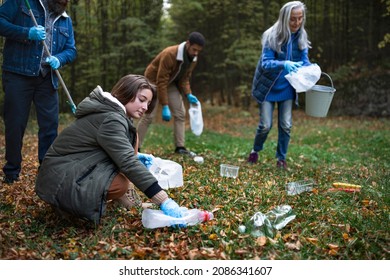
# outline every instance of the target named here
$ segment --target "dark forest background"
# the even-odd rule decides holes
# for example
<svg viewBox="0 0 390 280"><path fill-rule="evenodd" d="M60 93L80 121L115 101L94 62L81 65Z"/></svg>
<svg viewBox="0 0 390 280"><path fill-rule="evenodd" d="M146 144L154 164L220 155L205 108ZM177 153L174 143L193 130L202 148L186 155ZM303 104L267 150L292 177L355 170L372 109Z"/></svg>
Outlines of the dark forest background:
<svg viewBox="0 0 390 280"><path fill-rule="evenodd" d="M235 106L247 110L257 104L251 96L251 85L254 72L261 50L261 34L277 20L279 9L288 1L270 0L173 0L169 1L157 0L73 0L69 3L68 12L73 19L78 54L77 61L60 70L76 105L98 84L108 92L119 78L129 73L143 74L145 68L157 53L167 46L180 43L186 40L188 34L193 31L198 31L204 34L207 41L192 79L193 92L201 101L216 106L222 105ZM390 34L390 0L306 0L307 12L306 26L312 46L309 53L311 61L318 64L322 70L331 76L336 92L331 109L334 114L383 116L390 116L389 76L390 68L389 50ZM61 94L61 111L70 113L65 94ZM319 83L330 86L330 81L323 78ZM0 43L1 49L5 40L1 36ZM0 103L4 97L0 93Z"/></svg>

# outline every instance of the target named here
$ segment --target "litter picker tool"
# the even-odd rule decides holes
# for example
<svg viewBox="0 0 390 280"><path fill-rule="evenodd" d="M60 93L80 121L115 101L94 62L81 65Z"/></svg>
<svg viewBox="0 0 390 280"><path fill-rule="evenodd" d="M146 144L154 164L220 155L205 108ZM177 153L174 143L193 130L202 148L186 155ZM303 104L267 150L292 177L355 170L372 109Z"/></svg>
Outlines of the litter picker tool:
<svg viewBox="0 0 390 280"><path fill-rule="evenodd" d="M68 100L67 102L70 106L73 114L75 114L76 108L76 106L72 99L72 98L66 86L58 69L53 69L59 80L67 96ZM33 13L28 0L25 0L25 2L35 26L36 26L37 28L38 24ZM46 53L48 56L52 56L51 55L50 51L45 41L44 40L42 42Z"/></svg>

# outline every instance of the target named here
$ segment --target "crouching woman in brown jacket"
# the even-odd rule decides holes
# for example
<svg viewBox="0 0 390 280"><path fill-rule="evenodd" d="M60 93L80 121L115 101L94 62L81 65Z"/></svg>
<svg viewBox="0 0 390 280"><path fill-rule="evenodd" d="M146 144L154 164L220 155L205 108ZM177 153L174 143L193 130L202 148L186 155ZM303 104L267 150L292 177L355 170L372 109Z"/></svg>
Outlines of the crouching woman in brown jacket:
<svg viewBox="0 0 390 280"><path fill-rule="evenodd" d="M119 80L110 93L104 92L99 85L79 104L76 113L76 120L61 132L47 152L39 171L35 189L38 196L58 210L77 217L98 223L105 212L108 200L115 200L128 209L134 205L129 194L130 184L132 183L154 203L158 205L165 214L175 217L181 217L182 215L179 205L173 200L169 198L167 194L159 185L156 179L141 161L137 154L137 132L132 120L140 118L146 113L153 110L157 99L155 86L150 83L145 77L137 75L127 75Z"/></svg>

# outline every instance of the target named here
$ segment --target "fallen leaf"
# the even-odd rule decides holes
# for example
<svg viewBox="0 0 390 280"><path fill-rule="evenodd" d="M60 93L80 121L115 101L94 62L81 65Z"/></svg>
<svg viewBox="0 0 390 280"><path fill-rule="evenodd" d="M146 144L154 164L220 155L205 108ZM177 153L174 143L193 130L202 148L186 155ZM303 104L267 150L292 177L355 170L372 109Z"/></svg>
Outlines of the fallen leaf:
<svg viewBox="0 0 390 280"><path fill-rule="evenodd" d="M339 248L340 247L336 244L333 244L329 243L328 246L331 250L338 250Z"/></svg>
<svg viewBox="0 0 390 280"><path fill-rule="evenodd" d="M362 203L364 206L368 206L370 204L370 200L366 199L364 199L363 198Z"/></svg>
<svg viewBox="0 0 390 280"><path fill-rule="evenodd" d="M192 249L194 250L190 250L188 253L190 260L194 260L197 256L201 256L200 255L199 249Z"/></svg>
<svg viewBox="0 0 390 280"><path fill-rule="evenodd" d="M240 255L243 254L247 253L249 251L242 249L239 249L235 250L235 253Z"/></svg>
<svg viewBox="0 0 390 280"><path fill-rule="evenodd" d="M209 237L210 240L218 240L218 236L215 234L210 234Z"/></svg>
<svg viewBox="0 0 390 280"><path fill-rule="evenodd" d="M316 245L318 242L318 238L316 238L306 237L305 239L310 243Z"/></svg>
<svg viewBox="0 0 390 280"><path fill-rule="evenodd" d="M299 249L303 246L302 245L299 240L297 242L293 243L294 242L289 242L285 243L285 247L291 250L301 250Z"/></svg>
<svg viewBox="0 0 390 280"><path fill-rule="evenodd" d="M332 249L328 251L328 254L333 256L337 255L338 251L339 250L337 250Z"/></svg>
<svg viewBox="0 0 390 280"><path fill-rule="evenodd" d="M263 236L261 236L256 239L256 244L260 246L264 246L265 245L267 241L267 237Z"/></svg>

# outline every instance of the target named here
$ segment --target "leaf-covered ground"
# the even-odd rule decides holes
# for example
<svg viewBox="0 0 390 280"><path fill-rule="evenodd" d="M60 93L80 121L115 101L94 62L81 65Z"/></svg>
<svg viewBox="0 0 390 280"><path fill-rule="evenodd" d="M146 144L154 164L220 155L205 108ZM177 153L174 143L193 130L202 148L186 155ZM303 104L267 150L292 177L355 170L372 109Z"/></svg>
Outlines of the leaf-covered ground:
<svg viewBox="0 0 390 280"><path fill-rule="evenodd" d="M164 158L174 160L183 166L184 186L167 191L183 207L213 210L215 219L206 223L181 229L166 228L151 230L142 227L140 208L127 211L110 205L100 224L96 226L84 222L67 220L57 216L50 207L37 197L34 191L34 183L38 169L37 156L36 125L32 122L25 137L23 151L24 159L21 180L11 185L0 184L0 259L223 259L389 259L389 250L390 124L390 119L377 119L341 117L313 118L306 116L303 111L294 111L294 125L288 159L289 171L276 170L274 157L277 137L276 121L257 165L245 163L251 147L258 119L256 108L248 112L226 107L211 107L203 105L205 129L200 138L187 131L187 147L204 157L205 163L197 164L192 159L173 154L171 125L158 121L150 129L143 151ZM290 205L296 215L295 219L279 230L273 238L252 236L238 231L239 224L247 224L256 212L266 213L278 205ZM316 183L313 191L294 196L288 196L284 188L287 183L311 178ZM347 182L362 185L361 192L349 193L341 191L329 191L335 181ZM219 167L222 162L240 166L238 179L220 177ZM0 138L0 164L4 165L4 134ZM62 120L65 126L69 118Z"/></svg>

